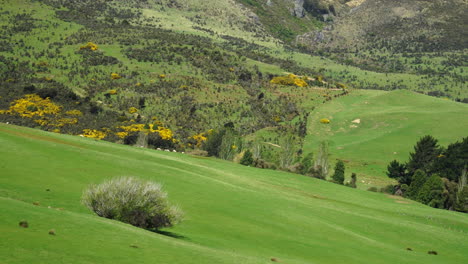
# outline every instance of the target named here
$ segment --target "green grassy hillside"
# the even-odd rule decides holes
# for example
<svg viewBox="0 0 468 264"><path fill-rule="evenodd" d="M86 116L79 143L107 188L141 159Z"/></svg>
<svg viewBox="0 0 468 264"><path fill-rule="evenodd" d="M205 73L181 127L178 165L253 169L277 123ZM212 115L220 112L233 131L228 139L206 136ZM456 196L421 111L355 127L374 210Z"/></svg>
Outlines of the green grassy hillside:
<svg viewBox="0 0 468 264"><path fill-rule="evenodd" d="M431 135L438 139L442 147L466 137L468 125L465 121L468 115L468 105L442 99L438 99L407 91L401 90L390 92L360 90L322 105L315 110L309 119L308 132L305 145L305 150L315 150L321 141L328 141L332 159L341 159L346 161L349 175L351 171L359 173L358 179L367 181L365 185L361 184L361 188L384 184L388 179L385 175L387 164L394 159L404 162L408 160L409 154L416 142L424 135ZM325 125L318 122L322 118L327 118L331 120L331 124Z"/></svg>
<svg viewBox="0 0 468 264"><path fill-rule="evenodd" d="M276 258L282 263L461 263L468 261L466 246L468 242L468 215L430 208L409 200L345 187L307 177L275 171L250 168L218 160L132 147L8 125L0 124L0 209L2 213L0 253L2 263L142 263L272 263L271 258ZM81 194L86 185L114 177L130 175L162 183L172 202L179 205L185 213L187 219L178 226L160 233L154 233L95 216L79 203ZM28 220L29 229L17 226L20 220ZM438 251L438 256L426 254L430 250ZM47 234L49 229L55 229L55 236ZM360 116L365 126L367 116ZM372 96L385 98L384 94Z"/></svg>

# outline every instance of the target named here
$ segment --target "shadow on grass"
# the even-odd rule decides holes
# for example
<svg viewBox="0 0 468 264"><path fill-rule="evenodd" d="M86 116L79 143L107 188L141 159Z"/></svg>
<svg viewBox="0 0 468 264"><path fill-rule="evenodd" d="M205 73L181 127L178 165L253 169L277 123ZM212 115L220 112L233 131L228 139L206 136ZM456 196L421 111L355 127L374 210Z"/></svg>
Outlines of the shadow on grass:
<svg viewBox="0 0 468 264"><path fill-rule="evenodd" d="M189 240L188 237L181 235L168 231L159 230L155 229L150 229L149 231L160 234L166 236L178 239Z"/></svg>

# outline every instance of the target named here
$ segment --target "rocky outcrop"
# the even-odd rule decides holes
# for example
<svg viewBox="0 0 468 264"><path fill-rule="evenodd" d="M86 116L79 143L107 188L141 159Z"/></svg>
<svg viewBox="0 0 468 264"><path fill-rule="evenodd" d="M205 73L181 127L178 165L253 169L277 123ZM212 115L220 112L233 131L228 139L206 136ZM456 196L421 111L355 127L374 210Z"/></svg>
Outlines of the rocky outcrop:
<svg viewBox="0 0 468 264"><path fill-rule="evenodd" d="M304 1L305 0L294 0L294 8L292 14L297 17L301 18L305 16Z"/></svg>

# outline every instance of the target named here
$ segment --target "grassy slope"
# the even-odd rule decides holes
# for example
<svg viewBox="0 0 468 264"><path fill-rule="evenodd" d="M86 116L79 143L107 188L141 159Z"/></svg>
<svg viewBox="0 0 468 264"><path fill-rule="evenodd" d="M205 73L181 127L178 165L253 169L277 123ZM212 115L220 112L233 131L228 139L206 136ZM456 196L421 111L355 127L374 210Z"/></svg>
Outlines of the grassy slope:
<svg viewBox="0 0 468 264"><path fill-rule="evenodd" d="M309 134L306 140L306 150L315 150L320 141L327 140L330 144L330 150L333 160L337 158L349 161L349 175L352 170L360 174L361 178L371 185L382 185L387 165L392 160L406 161L415 144L420 137L429 134L437 138L441 145L445 146L467 136L468 125L465 121L468 115L468 108L466 104L457 103L447 100L430 97L402 90L390 92L360 90L352 92L349 96L341 97L321 106L314 111L309 119ZM332 121L330 125L324 125L319 123L320 118L328 118ZM361 119L361 124L355 124L351 122L356 119Z"/></svg>
<svg viewBox="0 0 468 264"><path fill-rule="evenodd" d="M73 259L73 263L137 263L271 263L270 258L274 257L286 263L464 263L468 258L465 246L468 242L468 215L430 208L408 200L397 199L381 194L352 189L302 176L274 171L249 168L223 161L125 146L0 124L0 170L0 211L2 212L0 254L3 263L63 263ZM173 202L179 204L186 214L186 221L170 231L169 236L145 231L128 225L94 216L80 204L80 194L88 184L123 175L133 175L163 183ZM31 227L25 229L18 227L18 221L27 219ZM427 250L437 250L438 256L427 255ZM47 235L48 230L54 228L57 236ZM406 251L407 246L414 251Z"/></svg>

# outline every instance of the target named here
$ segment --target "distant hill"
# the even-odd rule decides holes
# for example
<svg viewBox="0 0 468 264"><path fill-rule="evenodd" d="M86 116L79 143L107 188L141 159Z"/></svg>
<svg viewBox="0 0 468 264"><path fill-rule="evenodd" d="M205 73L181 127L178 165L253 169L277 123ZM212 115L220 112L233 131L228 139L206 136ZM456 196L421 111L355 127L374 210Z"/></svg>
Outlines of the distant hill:
<svg viewBox="0 0 468 264"><path fill-rule="evenodd" d="M387 49L401 52L462 50L468 48L468 34L466 30L468 19L466 15L468 8L467 2L462 0L399 0L391 1L367 0L356 6L347 13L343 13L335 19L334 23L318 33L309 35L312 43L334 50L347 49L367 49L372 48Z"/></svg>

